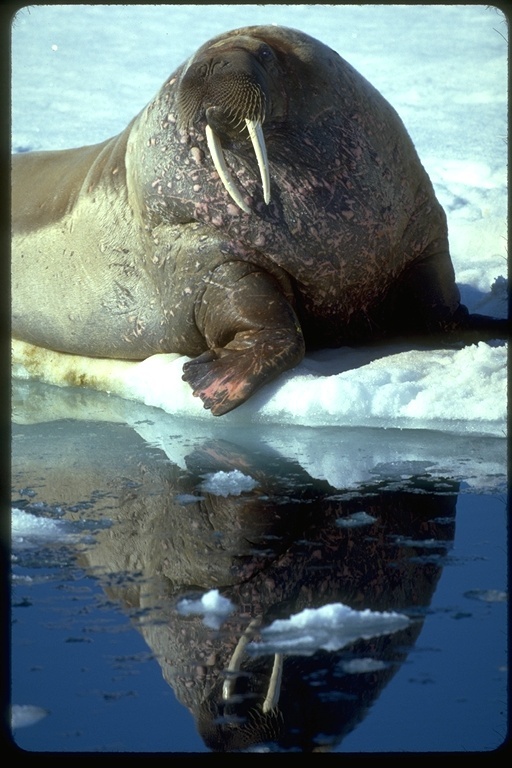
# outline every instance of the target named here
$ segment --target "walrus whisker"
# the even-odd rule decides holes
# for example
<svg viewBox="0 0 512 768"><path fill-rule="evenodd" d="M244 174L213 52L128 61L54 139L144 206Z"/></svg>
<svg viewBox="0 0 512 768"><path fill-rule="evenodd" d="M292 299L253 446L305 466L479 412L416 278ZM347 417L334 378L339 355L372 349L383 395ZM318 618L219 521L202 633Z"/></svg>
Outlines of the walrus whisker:
<svg viewBox="0 0 512 768"><path fill-rule="evenodd" d="M260 120L251 120L246 118L245 122L248 130L249 134L256 156L263 186L263 192L264 200L267 205L270 201L270 185L269 168L265 142Z"/></svg>
<svg viewBox="0 0 512 768"><path fill-rule="evenodd" d="M228 168L225 161L220 140L208 124L206 127L206 137L209 150L217 172L226 190L236 204L245 212L250 214L251 210L244 201L233 180L231 173Z"/></svg>

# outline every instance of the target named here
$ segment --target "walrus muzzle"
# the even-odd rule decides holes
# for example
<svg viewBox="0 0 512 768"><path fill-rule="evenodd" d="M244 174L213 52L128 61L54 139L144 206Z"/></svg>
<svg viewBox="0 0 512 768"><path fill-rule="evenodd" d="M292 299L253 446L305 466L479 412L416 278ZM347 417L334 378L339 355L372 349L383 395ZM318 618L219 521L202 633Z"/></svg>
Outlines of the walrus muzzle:
<svg viewBox="0 0 512 768"><path fill-rule="evenodd" d="M202 120L206 122L205 133L208 146L214 165L227 192L238 206L246 213L252 213L235 182L226 162L222 143L222 139L244 138L244 133L249 138L255 153L262 183L264 202L270 203L270 183L268 159L262 125L264 121L268 98L266 94L264 74L261 67L250 53L242 49L235 49L206 59L194 60L185 71L179 84L178 101L181 124L185 127Z"/></svg>

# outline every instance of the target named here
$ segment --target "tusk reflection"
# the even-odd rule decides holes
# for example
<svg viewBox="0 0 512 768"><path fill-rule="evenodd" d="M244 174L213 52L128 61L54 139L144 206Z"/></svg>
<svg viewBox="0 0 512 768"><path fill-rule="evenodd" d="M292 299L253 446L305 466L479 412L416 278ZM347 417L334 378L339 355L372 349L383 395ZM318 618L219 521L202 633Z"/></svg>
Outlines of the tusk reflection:
<svg viewBox="0 0 512 768"><path fill-rule="evenodd" d="M274 662L267 692L262 708L264 713L269 712L277 708L281 686L283 663L283 653L276 653L274 656Z"/></svg>
<svg viewBox="0 0 512 768"><path fill-rule="evenodd" d="M227 668L228 676L224 682L222 694L224 700L229 699L233 694L236 682L236 673L240 672L242 661L246 647L260 626L263 618L260 616L252 620L245 631L240 638L232 655ZM280 693L283 663L283 653L275 653L273 666L269 681L268 687L262 707L264 713L268 713L277 707Z"/></svg>
<svg viewBox="0 0 512 768"><path fill-rule="evenodd" d="M251 621L239 640L228 665L227 669L228 673L235 673L240 671L242 659L247 645L261 624L262 617L257 617ZM235 678L232 676L225 679L223 686L223 698L226 700L232 695L235 684Z"/></svg>

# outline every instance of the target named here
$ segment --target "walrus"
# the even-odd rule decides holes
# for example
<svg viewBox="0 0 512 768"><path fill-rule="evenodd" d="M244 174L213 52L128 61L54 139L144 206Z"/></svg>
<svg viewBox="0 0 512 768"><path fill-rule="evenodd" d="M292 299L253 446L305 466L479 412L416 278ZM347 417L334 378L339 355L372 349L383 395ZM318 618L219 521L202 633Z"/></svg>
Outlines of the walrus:
<svg viewBox="0 0 512 768"><path fill-rule="evenodd" d="M138 361L157 353L173 352L193 358L184 364L183 377L214 415L222 415L244 402L253 392L302 360L306 348L336 347L389 337L466 331L502 335L506 322L471 314L461 303L449 251L446 217L402 121L382 95L332 49L300 31L276 26L251 26L228 32L211 39L171 75L156 96L120 135L98 144L75 149L21 154L13 157L12 331L14 338L46 349L83 356Z"/></svg>

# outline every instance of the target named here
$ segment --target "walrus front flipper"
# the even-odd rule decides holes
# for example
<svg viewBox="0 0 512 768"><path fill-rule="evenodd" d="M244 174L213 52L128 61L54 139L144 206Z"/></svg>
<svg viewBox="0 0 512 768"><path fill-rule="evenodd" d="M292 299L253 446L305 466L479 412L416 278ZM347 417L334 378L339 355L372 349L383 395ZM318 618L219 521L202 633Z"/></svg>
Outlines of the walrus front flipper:
<svg viewBox="0 0 512 768"><path fill-rule="evenodd" d="M240 262L232 262L217 269L210 277L197 312L196 322L209 347L207 351L184 365L183 379L192 387L194 395L201 397L205 408L210 409L213 415L223 415L243 403L258 389L298 363L304 356L305 346L298 319L275 279L267 273L256 271L254 266Z"/></svg>

